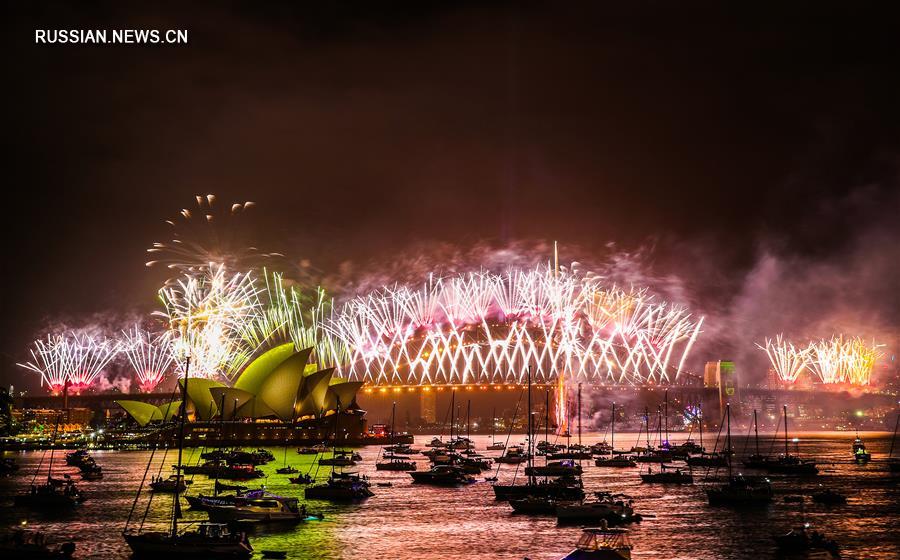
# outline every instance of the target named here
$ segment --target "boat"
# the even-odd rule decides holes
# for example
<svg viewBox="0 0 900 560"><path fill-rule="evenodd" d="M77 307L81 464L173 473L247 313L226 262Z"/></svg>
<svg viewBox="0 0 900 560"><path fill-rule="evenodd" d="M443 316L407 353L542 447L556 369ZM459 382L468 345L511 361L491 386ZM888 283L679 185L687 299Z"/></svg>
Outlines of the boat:
<svg viewBox="0 0 900 560"><path fill-rule="evenodd" d="M615 404L613 401L612 406L610 428L611 426L611 442L608 446L609 454L608 458L603 456L596 458L595 465L599 467L625 468L636 466L636 462L632 459L622 454L617 454L614 449L615 427ZM603 448L608 447L604 444Z"/></svg>
<svg viewBox="0 0 900 560"><path fill-rule="evenodd" d="M582 467L575 462L575 460L569 459L557 461L550 461L544 466L525 467L525 472L526 476L565 476L569 475L573 476L582 474Z"/></svg>
<svg viewBox="0 0 900 560"><path fill-rule="evenodd" d="M709 504L713 506L764 506L770 504L773 498L773 493L769 479L746 477L740 474L732 475L732 462L731 458L732 442L730 427L730 404L726 404L726 410L725 414L727 427L725 445L725 452L727 459L728 479L726 483L706 490Z"/></svg>
<svg viewBox="0 0 900 560"><path fill-rule="evenodd" d="M414 461L399 457L393 452L383 454L383 458L387 461L376 461L375 468L382 471L412 471L416 470L416 464ZM392 408L390 432L390 448L395 448L393 441L395 427L396 403L392 403Z"/></svg>
<svg viewBox="0 0 900 560"><path fill-rule="evenodd" d="M626 468L638 466L634 459L624 455L612 455L608 457L599 457L595 459L595 465L599 467Z"/></svg>
<svg viewBox="0 0 900 560"><path fill-rule="evenodd" d="M307 473L301 475L297 477L290 477L289 480L291 484L311 484L314 482L314 478Z"/></svg>
<svg viewBox="0 0 900 560"><path fill-rule="evenodd" d="M32 484L27 492L16 495L14 501L16 506L50 510L73 508L84 501L84 497L72 481L68 478L63 485L52 481L47 483L38 485Z"/></svg>
<svg viewBox="0 0 900 560"><path fill-rule="evenodd" d="M514 513L528 515L550 515L555 516L557 506L561 504L567 504L573 502L566 502L543 496L535 496L529 495L521 498L515 499L509 501Z"/></svg>
<svg viewBox="0 0 900 560"><path fill-rule="evenodd" d="M318 464L322 466L336 466L341 467L354 466L358 463L353 458L354 453L350 451L340 450L334 450L331 458L323 458L318 460Z"/></svg>
<svg viewBox="0 0 900 560"><path fill-rule="evenodd" d="M598 528L584 528L575 549L560 560L630 560L633 546L628 537L627 530L622 528L609 528L605 522Z"/></svg>
<svg viewBox="0 0 900 560"><path fill-rule="evenodd" d="M220 479L239 480L248 480L265 477L264 473L258 469L252 464L229 464L220 460L209 460L200 465L184 465L180 468L182 473L188 475L202 474Z"/></svg>
<svg viewBox="0 0 900 560"><path fill-rule="evenodd" d="M784 453L776 458L766 457L761 456L758 452L758 443L757 446L757 453L747 459L743 464L749 468L760 468L770 473L805 476L812 476L817 475L819 471L814 460L800 459L798 456L789 454L789 445L788 424L787 407L783 404L783 411L785 428L784 443Z"/></svg>
<svg viewBox="0 0 900 560"><path fill-rule="evenodd" d="M414 455L419 453L420 451L417 449L412 448L409 444L403 443L399 443L401 444L392 445L385 447L384 450L391 453L395 455Z"/></svg>
<svg viewBox="0 0 900 560"><path fill-rule="evenodd" d="M73 508L84 501L84 497L68 474L62 479L52 478L55 441L59 426L59 415L58 413L51 443L46 483L39 484L31 483L28 491L15 495L14 504L18 506L44 510L63 510ZM43 454L36 470L39 471L43 460Z"/></svg>
<svg viewBox="0 0 900 560"><path fill-rule="evenodd" d="M857 431L852 447L854 461L858 464L863 464L868 463L871 459L871 454L867 450L865 445L859 436Z"/></svg>
<svg viewBox="0 0 900 560"><path fill-rule="evenodd" d="M829 505L842 505L847 503L847 497L844 495L830 489L827 489L813 494L812 497L813 502Z"/></svg>
<svg viewBox="0 0 900 560"><path fill-rule="evenodd" d="M457 486L470 484L475 482L475 478L464 472L462 468L451 465L436 465L427 471L411 472L408 473L416 483L426 484L438 486Z"/></svg>
<svg viewBox="0 0 900 560"><path fill-rule="evenodd" d="M828 539L817 531L808 532L809 524L791 530L786 534L773 537L779 553L783 555L802 555L807 558L815 558L823 560L840 558L839 547L835 541Z"/></svg>
<svg viewBox="0 0 900 560"><path fill-rule="evenodd" d="M440 438L436 437L434 437L427 445L426 443L426 447L435 448L441 448L446 447L446 444Z"/></svg>
<svg viewBox="0 0 900 560"><path fill-rule="evenodd" d="M207 522L200 523L196 529L179 532L178 523L181 512L179 495L174 493L170 530L162 531L142 532L143 519L137 529L130 529L131 519L135 509L133 505L129 515L122 533L135 558L183 558L187 559L204 558L216 559L221 558L251 558L253 551L246 534L242 532L232 532L226 524ZM181 385L183 395L179 411L178 452L176 473L181 472L187 410L190 357L186 358L184 381ZM139 486L134 505L136 505L140 495L141 487Z"/></svg>
<svg viewBox="0 0 900 560"><path fill-rule="evenodd" d="M714 450L711 452L706 452L703 443L703 415L702 406L698 406L698 413L697 418L699 434L699 443L694 450L688 452L684 459L689 467L725 467L727 459L725 455Z"/></svg>
<svg viewBox="0 0 900 560"><path fill-rule="evenodd" d="M242 532L231 532L226 524L210 522L200 522L196 531L189 531L173 536L167 532L125 533L124 538L131 549L135 558L159 558L159 557L191 559L202 558L252 558L253 551L246 534Z"/></svg>
<svg viewBox="0 0 900 560"><path fill-rule="evenodd" d="M648 467L648 472L640 475L642 482L647 483L682 484L693 484L693 475L688 472L684 472L679 468L674 468L661 465L661 470L656 473L652 472L652 468Z"/></svg>
<svg viewBox="0 0 900 560"><path fill-rule="evenodd" d="M5 558L45 560L71 558L75 550L75 543L70 541L62 543L54 547L48 544L45 532L17 529L0 538L0 554Z"/></svg>
<svg viewBox="0 0 900 560"><path fill-rule="evenodd" d="M285 466L277 469L276 470L276 474L295 474L299 472L299 470L292 466Z"/></svg>
<svg viewBox="0 0 900 560"><path fill-rule="evenodd" d="M486 450L505 450L507 444L498 442L495 437L496 433L496 406L492 410L491 433L491 443L486 448Z"/></svg>
<svg viewBox="0 0 900 560"><path fill-rule="evenodd" d="M364 500L375 495L369 488L370 484L354 473L332 473L331 477L323 484L307 487L304 494L306 499L316 499L340 502L352 502Z"/></svg>
<svg viewBox="0 0 900 560"><path fill-rule="evenodd" d="M297 453L301 455L316 455L322 453L326 450L326 446L323 444L318 444L314 446L302 447L297 448Z"/></svg>
<svg viewBox="0 0 900 560"><path fill-rule="evenodd" d="M494 491L496 500L503 501L522 498L530 495L540 497L547 497L562 501L576 501L584 499L583 485L579 479L571 477L562 477L543 481L536 481L529 484L494 484L492 487Z"/></svg>
<svg viewBox="0 0 900 560"><path fill-rule="evenodd" d="M392 454L385 454L382 458L386 460L378 462L375 465L376 470L383 471L413 471L417 468L415 462Z"/></svg>
<svg viewBox="0 0 900 560"><path fill-rule="evenodd" d="M556 511L557 520L560 524L571 523L598 522L604 521L610 525L616 525L640 521L642 517L634 512L631 501L626 500L619 496L607 493L597 493L601 495L596 501L566 504L559 504Z"/></svg>
<svg viewBox="0 0 900 560"><path fill-rule="evenodd" d="M224 491L234 491L239 492L248 490L247 486L241 485L235 485L223 483L216 480L214 486L214 490L217 494ZM190 483L190 481L187 482Z"/></svg>
<svg viewBox="0 0 900 560"><path fill-rule="evenodd" d="M494 459L495 462L505 464L520 464L528 461L528 455L521 446L515 445L505 449L505 451L501 456Z"/></svg>
<svg viewBox="0 0 900 560"><path fill-rule="evenodd" d="M212 505L207 510L210 521L224 523L298 523L307 517L305 506L301 509L298 504L298 499L267 495L259 497L251 497L246 495L237 499L233 504L225 505Z"/></svg>
<svg viewBox="0 0 900 560"><path fill-rule="evenodd" d="M305 487L304 494L307 499L318 499L339 502L355 502L364 500L374 495L370 488L370 484L356 473L347 473L343 471L344 464L338 464L331 462L331 475L325 483ZM348 458L352 461L352 453L347 451L338 451L336 447L338 438L341 409L341 402L338 398L334 420L334 436L332 440L332 453L334 458L341 457ZM340 472L335 471L335 467L340 467ZM323 464L320 459L319 464Z"/></svg>

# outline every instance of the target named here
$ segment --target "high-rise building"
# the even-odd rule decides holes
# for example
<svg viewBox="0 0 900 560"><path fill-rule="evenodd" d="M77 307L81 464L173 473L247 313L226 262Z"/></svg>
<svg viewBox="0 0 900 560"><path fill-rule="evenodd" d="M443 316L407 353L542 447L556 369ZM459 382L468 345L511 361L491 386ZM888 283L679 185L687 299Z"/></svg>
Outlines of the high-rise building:
<svg viewBox="0 0 900 560"><path fill-rule="evenodd" d="M704 387L709 388L713 388L718 387L718 366L720 362L711 362L713 361L705 363L704 374Z"/></svg>

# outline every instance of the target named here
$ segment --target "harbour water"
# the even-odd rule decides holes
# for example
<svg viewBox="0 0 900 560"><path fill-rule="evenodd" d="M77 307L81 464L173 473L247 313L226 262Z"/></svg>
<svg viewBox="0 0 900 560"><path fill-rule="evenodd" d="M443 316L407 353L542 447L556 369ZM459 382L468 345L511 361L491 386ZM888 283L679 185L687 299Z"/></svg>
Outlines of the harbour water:
<svg viewBox="0 0 900 560"><path fill-rule="evenodd" d="M600 468L584 460L585 491L607 490L630 495L637 512L648 516L643 522L629 526L636 559L757 559L775 557L772 536L806 522L839 542L844 558L900 559L900 476L889 474L885 462L891 434L861 434L874 459L861 466L851 462L852 432L798 433L801 455L819 461L821 474L810 478L771 476L776 494L773 504L761 510L736 510L707 506L703 480L707 469L694 470L696 484L687 486L641 484L637 468L618 469ZM490 484L483 477L497 475L502 483L522 476L523 466L503 465L479 476L476 484L456 489L413 485L407 473L374 471L379 447L360 448L364 460L355 470L370 477L376 496L358 505L337 505L316 501L306 501L309 511L324 513L324 519L289 528L257 532L250 537L257 554L265 550L285 551L290 559L333 558L411 560L450 558L472 558L549 560L559 558L572 549L580 533L579 527L558 527L555 518L512 515L509 504L495 501ZM53 540L70 539L77 543L76 558L126 558L130 554L121 533L149 458L150 451L98 451L93 453L105 476L97 482L77 482L88 498L74 513L40 514L12 507L12 496L29 486L42 452L15 453L20 471L0 480L0 525L39 528L53 534ZM133 523L140 524L146 510L145 529L165 525L172 508L171 495L156 495L151 501L145 492L136 505ZM274 470L282 465L283 448L270 448L277 460L261 467L269 476L261 480L272 493L303 497L303 486L289 484L287 475L277 475ZM847 505L825 506L811 502L809 495L822 486L848 495ZM305 473L315 458L288 450L288 462ZM174 452L157 451L149 475L175 462ZM55 454L54 477L69 473L78 481L77 469L64 465L62 451ZM212 493L212 480L196 475L188 493ZM617 448L632 446L637 434L616 434ZM205 514L185 508L182 524L205 519ZM735 437L736 450L752 452L753 442ZM786 494L806 494L804 503L784 503ZM483 450L489 441L486 436L474 436L477 448ZM432 436L417 436L415 445L422 450ZM427 468L427 458L415 455L419 470ZM185 460L196 461L198 451L185 450ZM763 452L769 451L771 438L760 438ZM319 478L327 477L331 468L319 467ZM392 482L392 487L376 487L374 482ZM684 440L684 434L672 434L672 442ZM498 451L480 451L488 457L498 456ZM599 440L595 437L584 437L586 445ZM513 435L513 444L525 438ZM42 470L46 477L46 455Z"/></svg>

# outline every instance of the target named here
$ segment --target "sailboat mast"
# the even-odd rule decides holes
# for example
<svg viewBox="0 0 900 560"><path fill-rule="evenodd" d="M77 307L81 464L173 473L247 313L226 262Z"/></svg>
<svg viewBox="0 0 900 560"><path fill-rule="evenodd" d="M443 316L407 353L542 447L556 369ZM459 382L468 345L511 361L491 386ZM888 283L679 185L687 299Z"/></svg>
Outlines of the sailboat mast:
<svg viewBox="0 0 900 560"><path fill-rule="evenodd" d="M698 420L700 447L701 453L704 453L705 451L703 447L703 421L702 406L702 402L698 408Z"/></svg>
<svg viewBox="0 0 900 560"><path fill-rule="evenodd" d="M578 425L578 444L580 449L582 442L581 436L582 432L581 420L582 416L581 411L581 388L582 384L579 382L577 386L577 403Z"/></svg>
<svg viewBox="0 0 900 560"><path fill-rule="evenodd" d="M532 398L531 381L531 370L529 365L527 372L527 403L528 421L527 425L528 447L527 451L528 455L528 462L529 472L533 472L533 451L534 447L533 436ZM529 482L533 484L534 482L534 475L529 477Z"/></svg>
<svg viewBox="0 0 900 560"><path fill-rule="evenodd" d="M756 409L753 410L754 418L754 422L755 444L756 454L759 458L759 450L758 427L758 422L757 413Z"/></svg>
<svg viewBox="0 0 900 560"><path fill-rule="evenodd" d="M183 391L180 415L180 421L178 445L177 464L176 472L179 476L182 472L182 461L186 414L186 405L188 398L188 383L191 357L188 355L186 359L184 383L182 387ZM177 491L173 493L173 510L171 536L173 541L177 538L178 510L179 493ZM176 477L176 486L178 480Z"/></svg>
<svg viewBox="0 0 900 560"><path fill-rule="evenodd" d="M665 440L666 448L668 448L669 444L668 421L668 388L665 391L665 413L664 417L665 427Z"/></svg>
<svg viewBox="0 0 900 560"><path fill-rule="evenodd" d="M900 427L900 415L899 413L895 422L895 427L894 431L892 435L890 448L889 453L889 458L893 458L893 453L895 441L897 435L898 427Z"/></svg>
<svg viewBox="0 0 900 560"><path fill-rule="evenodd" d="M493 407L492 411L491 434L491 443L494 444L495 442L495 435L496 413L496 407Z"/></svg>
<svg viewBox="0 0 900 560"><path fill-rule="evenodd" d="M615 449L614 441L615 429L615 404L613 401L612 405L611 424L611 453L615 454L614 453Z"/></svg>
<svg viewBox="0 0 900 560"><path fill-rule="evenodd" d="M786 404L783 407L784 418L785 436L785 457L787 457L789 453L788 442L788 424L787 409Z"/></svg>
<svg viewBox="0 0 900 560"><path fill-rule="evenodd" d="M54 451L58 429L60 417L61 413L57 413L55 424L53 439L51 443L50 450L51 450L49 462L48 467L47 484L50 485L52 474L52 467Z"/></svg>
<svg viewBox="0 0 900 560"><path fill-rule="evenodd" d="M726 405L726 423L727 427L726 436L726 454L728 469L729 479L731 478L732 474L731 440L730 421L730 403Z"/></svg>
<svg viewBox="0 0 900 560"><path fill-rule="evenodd" d="M392 406L391 427L389 443L393 447L394 443L395 423L396 402L392 402Z"/></svg>
<svg viewBox="0 0 900 560"><path fill-rule="evenodd" d="M470 422L471 404L471 400L467 400L467 407L466 424L467 434L466 436L467 440L470 440ZM467 445L468 447L468 443L467 441Z"/></svg>
<svg viewBox="0 0 900 560"><path fill-rule="evenodd" d="M449 439L452 444L453 438L455 418L454 413L455 415L455 389L451 392L450 429L450 435Z"/></svg>

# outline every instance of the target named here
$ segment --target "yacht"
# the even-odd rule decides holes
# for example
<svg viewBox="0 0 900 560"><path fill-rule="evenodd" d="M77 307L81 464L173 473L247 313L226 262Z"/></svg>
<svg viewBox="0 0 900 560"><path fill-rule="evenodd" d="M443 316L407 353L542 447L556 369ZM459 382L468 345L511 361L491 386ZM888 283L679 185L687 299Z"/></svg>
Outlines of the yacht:
<svg viewBox="0 0 900 560"><path fill-rule="evenodd" d="M567 504L574 503L569 501L560 501L552 498L528 495L522 498L510 500L509 502L515 514L536 515L548 515L555 516L557 506Z"/></svg>
<svg viewBox="0 0 900 560"><path fill-rule="evenodd" d="M354 452L339 450L338 451L334 451L332 457L319 459L318 464L324 466L337 466L341 467L350 466L356 466L356 461L354 458Z"/></svg>
<svg viewBox="0 0 900 560"><path fill-rule="evenodd" d="M520 464L528 460L528 454L522 446L515 445L508 448L503 455L494 459L494 462L508 464Z"/></svg>
<svg viewBox="0 0 900 560"><path fill-rule="evenodd" d="M449 465L436 465L427 471L415 472L409 472L414 482L439 486L455 486L471 484L475 482L475 478L465 473L460 467Z"/></svg>
<svg viewBox="0 0 900 560"><path fill-rule="evenodd" d="M245 533L232 533L226 524L209 522L201 522L196 530L173 535L168 532L125 533L124 538L131 549L135 558L180 558L193 560L199 558L251 558L253 550Z"/></svg>
<svg viewBox="0 0 900 560"><path fill-rule="evenodd" d="M176 475L172 474L168 479L162 479L161 477L157 477L149 484L153 492L164 493L180 493L185 491L188 483L189 485L193 482L189 480L185 481L184 475Z"/></svg>
<svg viewBox="0 0 900 560"><path fill-rule="evenodd" d="M791 530L786 534L773 537L780 555L801 555L806 558L816 558L822 560L835 559L840 558L839 547L835 541L828 539L817 531L808 532L809 525L805 524L804 526Z"/></svg>
<svg viewBox="0 0 900 560"><path fill-rule="evenodd" d="M561 505L557 506L556 515L559 523L606 522L611 525L635 522L641 520L641 516L635 513L632 507L631 501L625 501L621 497L606 493L598 493L598 500L591 502L585 502Z"/></svg>
<svg viewBox="0 0 900 560"><path fill-rule="evenodd" d="M77 488L71 479L60 480L51 478L47 483L38 485L32 484L27 492L16 495L14 502L16 506L22 506L31 508L52 510L62 508L72 508L84 501L84 497Z"/></svg>
<svg viewBox="0 0 900 560"><path fill-rule="evenodd" d="M569 475L573 476L582 474L582 467L576 463L574 459L568 459L557 461L550 461L544 466L525 467L525 472L526 476L564 476Z"/></svg>
<svg viewBox="0 0 900 560"><path fill-rule="evenodd" d="M257 523L261 522L282 523L299 522L306 518L305 511L301 511L298 505L298 499L273 496L253 497L244 496L237 499L233 504L225 505L212 505L207 510L210 521L225 523Z"/></svg>
<svg viewBox="0 0 900 560"><path fill-rule="evenodd" d="M415 462L393 454L385 454L383 457L384 461L376 462L375 466L376 470L385 471L412 471L416 470L416 464Z"/></svg>
<svg viewBox="0 0 900 560"><path fill-rule="evenodd" d="M684 472L679 468L672 468L665 465L661 465L661 469L657 473L652 472L652 467L649 467L647 472L640 475L642 482L647 483L682 484L693 484L693 475L688 472Z"/></svg>
<svg viewBox="0 0 900 560"><path fill-rule="evenodd" d="M854 461L858 464L868 463L871 459L871 454L867 450L865 445L857 433L852 448Z"/></svg>
<svg viewBox="0 0 900 560"><path fill-rule="evenodd" d="M318 444L314 446L300 447L297 449L297 453L301 455L314 455L325 452L326 448L324 444Z"/></svg>
<svg viewBox="0 0 900 560"><path fill-rule="evenodd" d="M634 467L638 464L631 458L621 454L616 455L611 455L608 457L598 457L595 461L595 465L599 467L608 467L619 468Z"/></svg>
<svg viewBox="0 0 900 560"><path fill-rule="evenodd" d="M560 560L630 560L633 546L628 537L626 529L618 528L609 528L606 523L602 523L600 528L585 528L574 550Z"/></svg>
<svg viewBox="0 0 900 560"><path fill-rule="evenodd" d="M319 499L340 502L349 502L362 501L375 495L369 488L370 484L354 473L333 473L326 483L307 487L304 494L306 499Z"/></svg>

